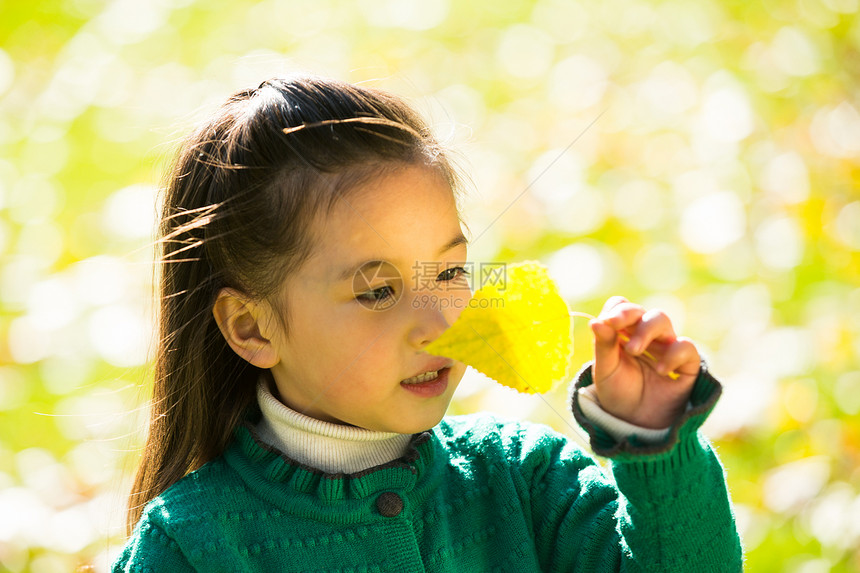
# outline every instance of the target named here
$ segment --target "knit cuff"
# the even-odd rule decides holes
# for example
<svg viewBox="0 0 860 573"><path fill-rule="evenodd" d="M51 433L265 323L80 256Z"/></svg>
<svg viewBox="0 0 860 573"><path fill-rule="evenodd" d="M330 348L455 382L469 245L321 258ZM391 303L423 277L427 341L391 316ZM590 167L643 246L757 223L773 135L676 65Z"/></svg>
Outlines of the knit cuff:
<svg viewBox="0 0 860 573"><path fill-rule="evenodd" d="M586 418L605 431L614 439L618 441L634 435L643 443L651 444L663 442L670 431L670 427L655 429L646 428L632 424L615 416L604 410L599 401L594 384L580 389L579 394L579 404Z"/></svg>
<svg viewBox="0 0 860 573"><path fill-rule="evenodd" d="M702 424L714 407L722 392L722 386L709 372L706 364L703 359L689 398L688 408L670 427L665 439L651 444L634 434L618 439L584 413L582 405L585 399L581 397L581 390L593 385L592 370L592 362L587 363L577 375L571 389L571 409L576 420L588 432L592 451L597 455L619 461L629 460L638 462L661 459L672 452L682 442L691 439L697 443L695 435Z"/></svg>

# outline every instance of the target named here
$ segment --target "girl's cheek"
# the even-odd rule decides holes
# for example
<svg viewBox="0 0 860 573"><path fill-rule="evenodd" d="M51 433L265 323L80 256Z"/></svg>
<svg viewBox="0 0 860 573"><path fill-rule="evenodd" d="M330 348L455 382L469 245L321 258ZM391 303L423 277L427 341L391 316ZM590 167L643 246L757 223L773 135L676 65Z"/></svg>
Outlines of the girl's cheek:
<svg viewBox="0 0 860 573"><path fill-rule="evenodd" d="M471 293L469 290L465 290L460 294L453 297L452 298L451 310L447 317L450 324L457 320L464 310L469 306L469 302L471 299Z"/></svg>

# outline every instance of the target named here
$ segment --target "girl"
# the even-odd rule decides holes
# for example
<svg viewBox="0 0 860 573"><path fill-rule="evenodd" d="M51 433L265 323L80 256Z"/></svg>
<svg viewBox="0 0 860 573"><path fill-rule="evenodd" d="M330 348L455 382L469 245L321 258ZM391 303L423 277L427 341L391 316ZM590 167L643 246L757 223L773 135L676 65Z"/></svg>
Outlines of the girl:
<svg viewBox="0 0 860 573"><path fill-rule="evenodd" d="M697 430L720 395L720 386L702 366L695 345L675 335L668 317L616 297L593 324L596 361L578 375L571 401L573 415L588 430L595 452L613 459L613 479L583 451L546 427L482 415L442 418L466 365L421 351L455 320L471 296L465 274L466 244L457 207L458 180L447 157L418 116L399 99L379 91L317 78L275 79L236 94L185 142L169 181L161 218L160 336L149 435L130 499L128 540L113 571L739 571L742 558L722 469L712 448ZM655 367L641 357L647 348L662 357Z"/></svg>

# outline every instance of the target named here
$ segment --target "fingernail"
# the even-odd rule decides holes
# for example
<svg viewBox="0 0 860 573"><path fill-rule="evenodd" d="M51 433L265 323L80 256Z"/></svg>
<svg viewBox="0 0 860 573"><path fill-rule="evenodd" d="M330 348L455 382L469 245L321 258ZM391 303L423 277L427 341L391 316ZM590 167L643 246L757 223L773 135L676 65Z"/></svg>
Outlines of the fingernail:
<svg viewBox="0 0 860 573"><path fill-rule="evenodd" d="M634 339L629 341L626 346L627 350L632 353L639 353L641 344L638 339Z"/></svg>

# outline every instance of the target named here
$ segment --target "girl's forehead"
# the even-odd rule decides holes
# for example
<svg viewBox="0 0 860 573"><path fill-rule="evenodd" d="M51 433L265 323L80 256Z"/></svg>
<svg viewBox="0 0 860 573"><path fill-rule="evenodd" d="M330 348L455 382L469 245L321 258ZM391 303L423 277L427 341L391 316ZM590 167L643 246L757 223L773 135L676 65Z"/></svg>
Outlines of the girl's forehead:
<svg viewBox="0 0 860 573"><path fill-rule="evenodd" d="M324 269L330 280L343 280L344 269L372 260L385 260L395 264L399 262L413 264L423 259L437 260L458 246L467 244L462 232L454 194L447 182L433 169L409 166L371 181L340 198L328 214L320 218L316 230L312 256L319 271Z"/></svg>
<svg viewBox="0 0 860 573"><path fill-rule="evenodd" d="M337 198L330 212L321 218L320 222L327 236L347 234L351 237L358 236L367 242L376 239L386 243L403 235L409 235L410 231L425 232L433 230L420 223L431 220L437 225L459 225L459 216L453 191L443 177L435 170L420 166L408 166L364 182Z"/></svg>
<svg viewBox="0 0 860 573"><path fill-rule="evenodd" d="M403 164L401 165L388 165L379 168L378 172L365 173L355 184L347 188L343 194L339 196L335 206L365 201L375 205L380 202L395 201L399 199L403 202L422 199L422 193L433 192L441 198L449 198L453 199L454 195L450 185L440 169L431 166L420 164Z"/></svg>

